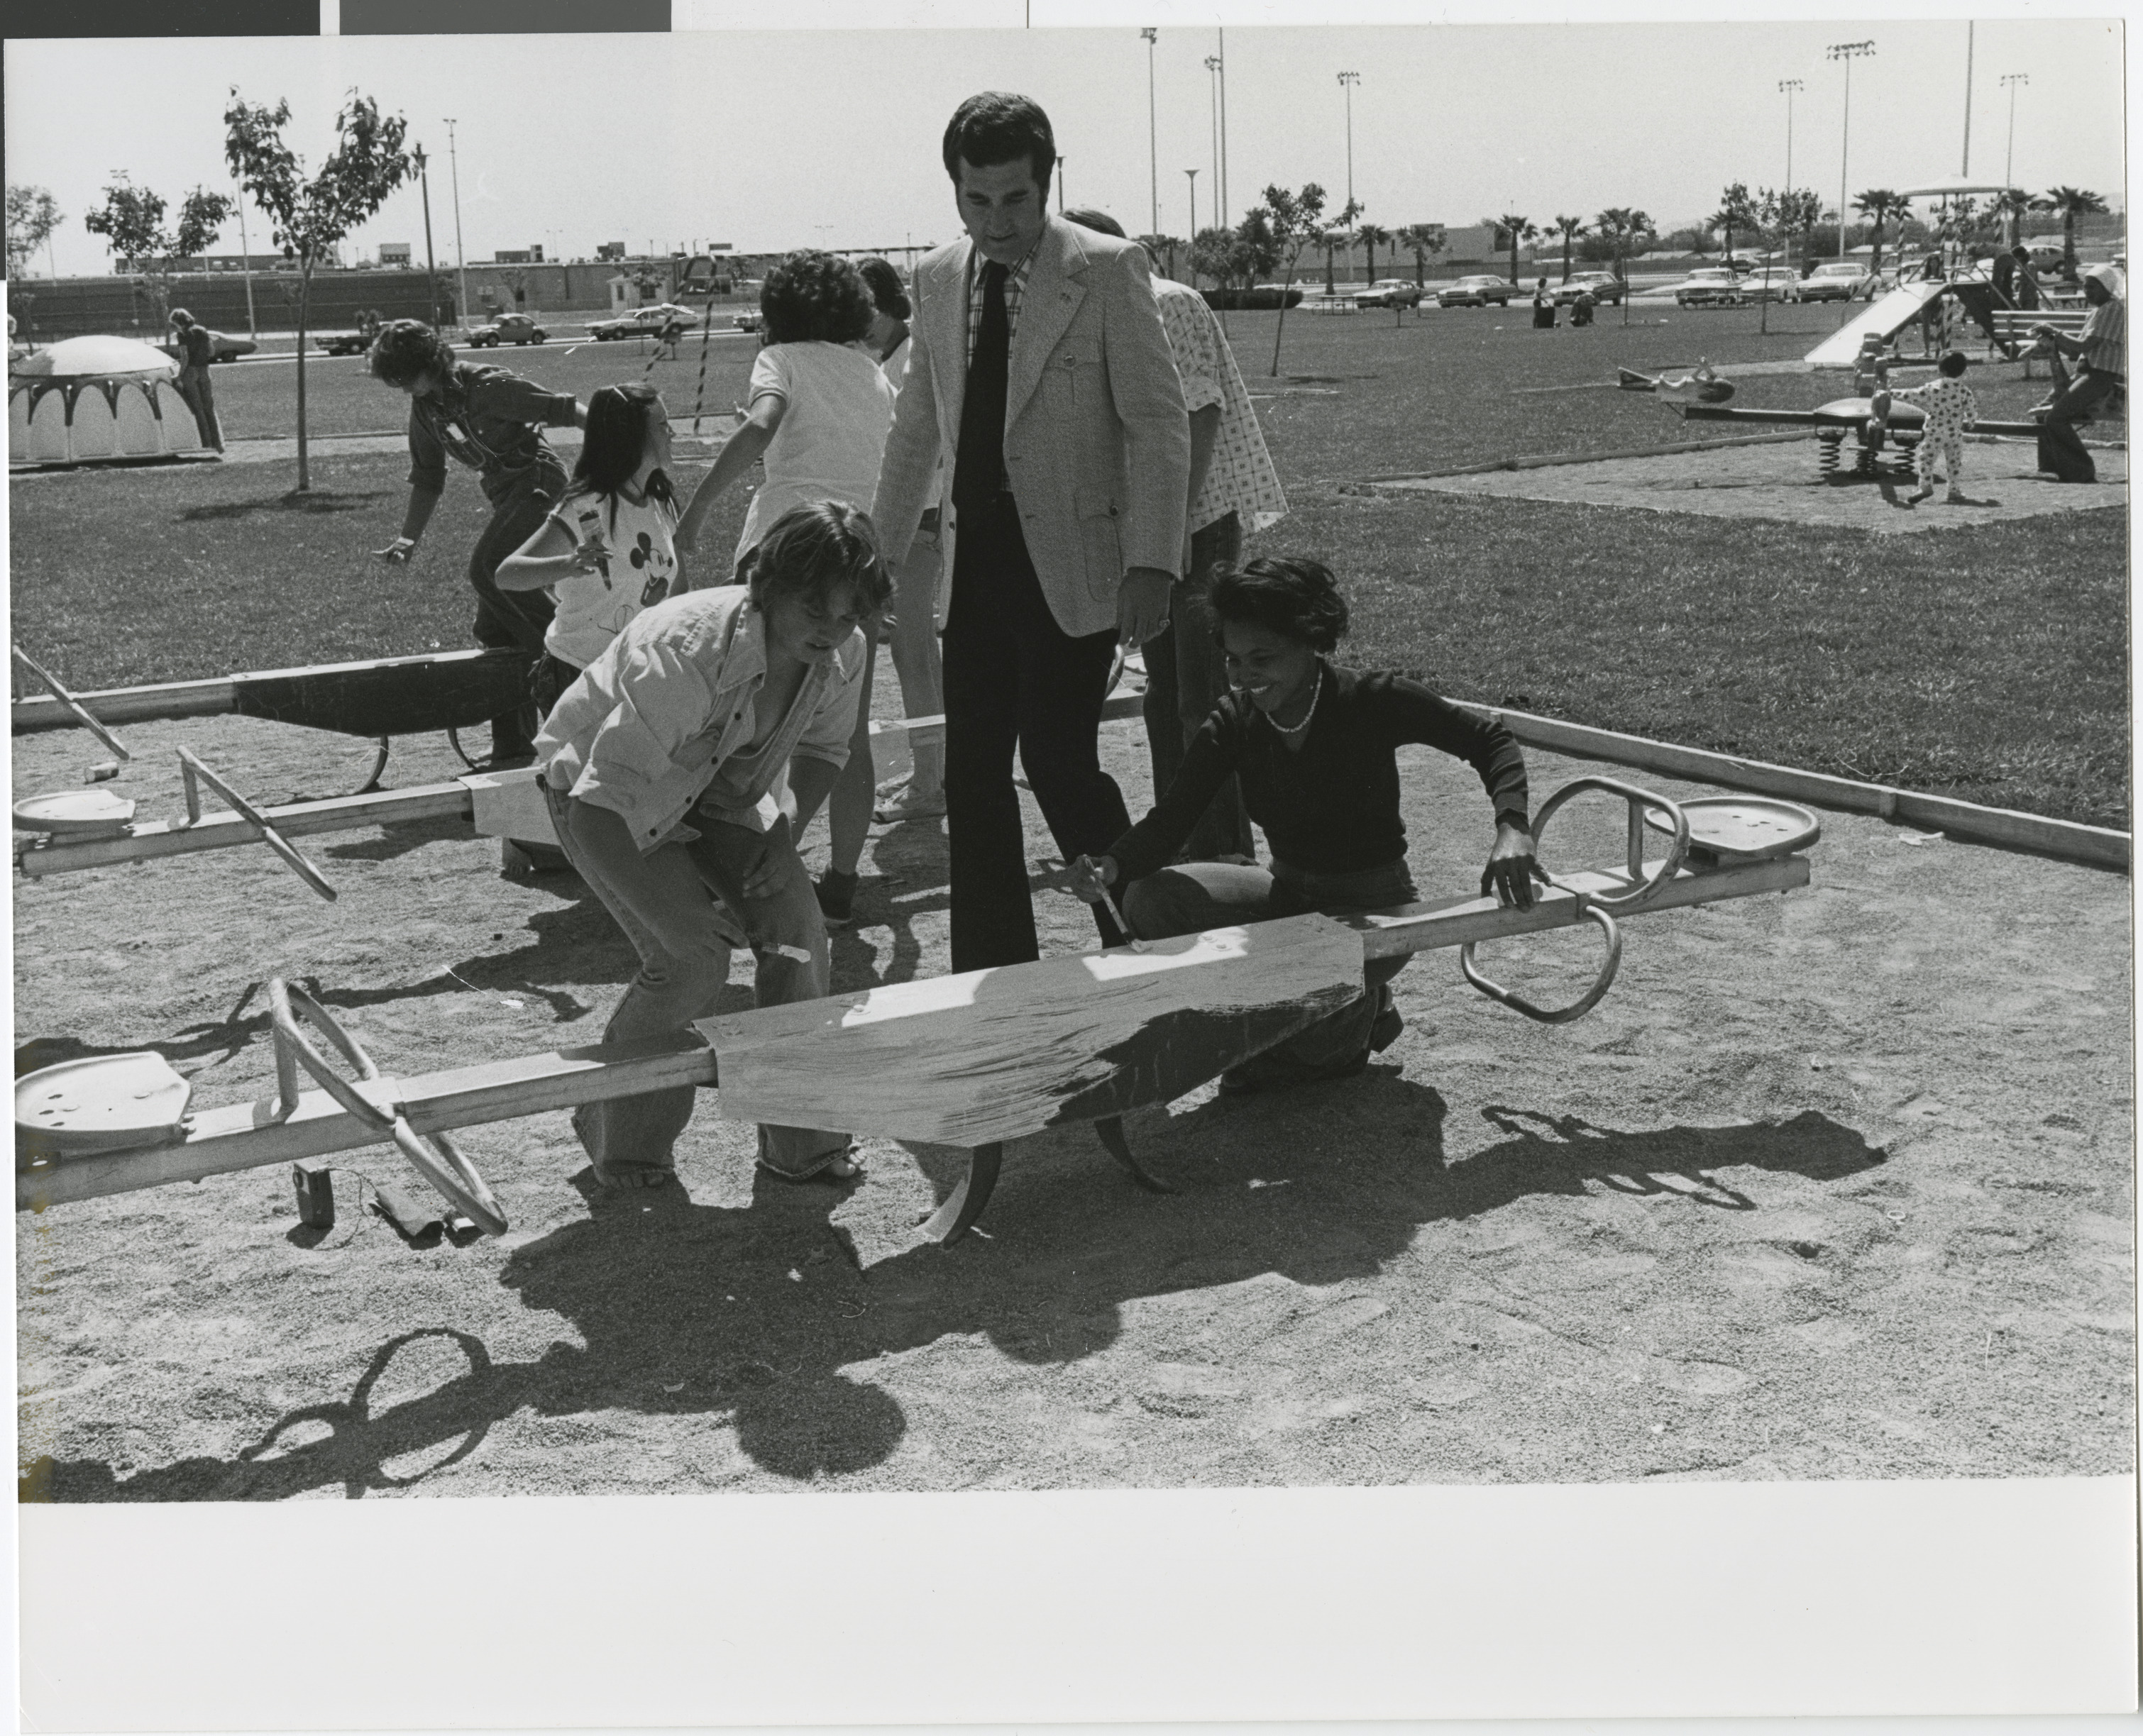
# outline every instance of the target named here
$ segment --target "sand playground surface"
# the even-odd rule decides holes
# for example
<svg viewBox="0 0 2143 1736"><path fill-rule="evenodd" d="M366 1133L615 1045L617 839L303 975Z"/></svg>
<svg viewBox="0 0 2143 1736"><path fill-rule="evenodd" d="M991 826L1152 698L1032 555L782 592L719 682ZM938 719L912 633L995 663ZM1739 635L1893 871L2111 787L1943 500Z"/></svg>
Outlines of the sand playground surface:
<svg viewBox="0 0 2143 1736"><path fill-rule="evenodd" d="M1818 471L1819 443L1813 438L1645 457L1603 459L1453 476L1404 479L1359 485L1382 492L1439 492L1627 507L1717 517L1775 519L1802 525L1835 525L1885 534L1908 534L1968 528L1972 524L2126 505L2128 470L2125 450L2093 450L2099 480L2095 486L2060 485L2035 475L2033 447L2027 441L1967 440L1963 457L1963 482L1971 506L1948 506L1942 492L1910 509L1902 504L1915 487L1908 478L1888 489L1870 480L1824 482ZM1848 441L1842 464L1849 470L1856 448Z"/></svg>
<svg viewBox="0 0 2143 1736"><path fill-rule="evenodd" d="M369 1177L421 1186L389 1147L334 1160L335 1228L299 1228L286 1165L17 1216L21 1453L27 1498L65 1501L255 1500L322 1496L2106 1475L2129 1469L2133 1368L2128 879L1828 814L1808 889L1629 920L1621 978L1596 1012L1568 1027L1537 1026L1468 990L1448 952L1418 957L1395 983L1406 1033L1357 1079L1240 1100L1206 1088L1126 1120L1135 1148L1182 1191L1141 1194L1081 1126L1016 1142L979 1231L950 1249L921 1242L914 1227L963 1172L955 1151L866 1140L869 1180L848 1191L755 1182L751 1134L706 1093L680 1148L682 1186L637 1199L595 1194L562 1112L472 1129L461 1137L512 1220L499 1240L408 1242L368 1209ZM193 1077L196 1108L273 1093L265 978L304 980L393 1074L594 1041L632 965L611 919L572 878L502 878L495 843L436 823L303 840L342 897L323 903L260 846L15 885L17 1066L148 1046ZM347 791L369 759L360 742L221 718L125 731L138 757L113 786L150 817L181 812L174 748L184 741L257 801ZM948 969L942 822L874 832L853 930L834 942L837 991ZM1403 758L1413 872L1424 897L1471 893L1492 835L1485 799L1464 765L1413 749ZM1543 1002L1569 998L1591 977L1598 937L1582 929L1483 948L1484 969ZM1093 944L1030 804L1028 841L1047 952ZM77 733L17 742L15 794L77 786L99 749ZM1621 808L1566 809L1550 838L1552 866L1614 861ZM1106 725L1104 758L1140 812L1149 785L1137 726ZM389 780L406 786L453 774L443 739L399 743ZM1812 447L1706 454L1780 479L1813 468ZM1576 467L1463 481L1517 492L1590 485ZM1535 803L1572 775L1613 769L1530 754Z"/></svg>

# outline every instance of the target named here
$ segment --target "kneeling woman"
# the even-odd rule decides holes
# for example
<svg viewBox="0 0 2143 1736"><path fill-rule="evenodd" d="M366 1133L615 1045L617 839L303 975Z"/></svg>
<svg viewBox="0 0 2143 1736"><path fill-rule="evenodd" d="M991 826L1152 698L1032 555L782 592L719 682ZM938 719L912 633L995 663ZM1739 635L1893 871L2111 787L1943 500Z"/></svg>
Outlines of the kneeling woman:
<svg viewBox="0 0 2143 1736"><path fill-rule="evenodd" d="M1481 889L1525 908L1532 903L1533 857L1524 764L1518 744L1502 724L1482 721L1403 676L1339 667L1325 660L1347 629L1348 611L1328 569L1313 561L1266 559L1214 579L1209 596L1231 688L1192 739L1178 774L1152 811L1098 858L1081 857L1073 865L1073 889L1091 903L1121 884L1123 911L1136 937L1151 940L1312 911L1335 913L1386 908L1413 902L1394 749L1402 743L1423 743L1468 761L1480 775L1493 806L1496 833ZM1406 962L1404 957L1370 963L1364 997L1223 1076L1225 1089L1250 1090L1352 1074L1403 1028L1388 985ZM1266 833L1273 868L1200 863L1167 866L1228 774L1238 775L1246 810Z"/></svg>
<svg viewBox="0 0 2143 1736"><path fill-rule="evenodd" d="M716 1010L735 947L756 953L755 998L762 1006L816 998L829 992L827 931L791 833L795 806L822 800L846 760L866 651L858 623L885 604L892 591L868 517L848 506L824 502L784 513L739 568L740 585L685 593L639 613L560 698L537 740L547 798L564 853L623 928L641 964L604 1032L606 1042L677 1032ZM682 1086L583 1107L573 1120L600 1180L608 1185L653 1185L674 1174L673 1145L693 1111L694 1089ZM761 1127L760 1165L781 1179L846 1180L859 1174L845 1135L807 1129Z"/></svg>

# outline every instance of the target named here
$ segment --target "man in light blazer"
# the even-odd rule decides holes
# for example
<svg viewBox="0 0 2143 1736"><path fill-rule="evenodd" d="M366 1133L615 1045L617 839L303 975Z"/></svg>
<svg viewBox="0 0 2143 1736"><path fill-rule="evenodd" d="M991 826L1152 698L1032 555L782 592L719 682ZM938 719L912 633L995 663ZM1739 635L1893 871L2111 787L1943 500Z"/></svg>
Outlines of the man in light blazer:
<svg viewBox="0 0 2143 1736"><path fill-rule="evenodd" d="M1183 542L1190 443L1185 403L1141 248L1052 218L1046 204L1056 148L1047 116L1027 97L987 91L962 104L945 133L943 155L968 238L928 254L913 274L910 353L878 483L874 514L888 561L903 561L927 506L940 504L950 583L942 592L953 968L958 972L1025 962L1039 956L1012 763L1014 750L1064 858L1106 848L1130 823L1121 792L1098 764L1098 726L1115 644L1138 644L1163 629ZM1105 942L1125 939L1105 908L1095 907Z"/></svg>

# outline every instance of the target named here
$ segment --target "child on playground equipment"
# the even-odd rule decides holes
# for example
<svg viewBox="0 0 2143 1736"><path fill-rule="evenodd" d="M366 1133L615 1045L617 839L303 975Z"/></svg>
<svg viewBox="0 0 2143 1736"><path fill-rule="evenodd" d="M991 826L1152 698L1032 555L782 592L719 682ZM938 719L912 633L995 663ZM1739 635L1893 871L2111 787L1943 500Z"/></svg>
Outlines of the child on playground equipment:
<svg viewBox="0 0 2143 1736"><path fill-rule="evenodd" d="M606 1043L677 1034L717 1009L736 946L756 954L756 1004L765 1006L824 997L829 987L826 927L794 842L794 814L824 799L846 760L865 651L859 624L885 606L892 591L868 517L851 506L824 501L785 512L740 563L738 586L685 592L639 613L561 697L537 739L543 789L564 853L624 929L641 963L604 1032ZM673 1179L673 1145L693 1112L693 1087L685 1086L583 1105L572 1122L604 1186L650 1186ZM861 1174L843 1133L762 1125L759 1165L779 1180L847 1181Z"/></svg>
<svg viewBox="0 0 2143 1736"><path fill-rule="evenodd" d="M1502 723L1481 721L1415 682L1393 674L1352 670L1327 661L1348 626L1348 608L1328 569L1308 559L1262 559L1214 578L1209 596L1233 690L1220 702L1187 749L1180 770L1151 812L1098 858L1081 856L1072 865L1072 890L1093 904L1121 884L1123 913L1133 936L1146 941L1312 911L1332 913L1388 908L1413 902L1394 749L1402 743L1423 743L1467 760L1478 773L1492 803L1496 830L1481 889L1519 908L1531 908L1535 869L1523 755ZM1390 958L1369 966L1364 995L1291 1039L1224 1074L1222 1089L1240 1092L1349 1075L1396 1039L1403 1026L1388 986L1405 961ZM1267 833L1272 868L1199 862L1168 866L1222 779L1237 774L1247 810Z"/></svg>
<svg viewBox="0 0 2143 1736"><path fill-rule="evenodd" d="M1962 352L1952 349L1941 356L1938 378L1923 386L1909 388L1883 388L1874 393L1870 407L1878 428L1886 431L1893 405L1898 401L1917 406L1926 413L1922 435L1914 457L1919 487L1907 499L1907 505L1916 504L1933 496L1935 470L1939 464L1947 482L1946 505L1972 505L1961 485L1963 431L1979 417L1976 395L1962 382L1968 360Z"/></svg>
<svg viewBox="0 0 2143 1736"><path fill-rule="evenodd" d="M538 714L547 715L563 692L641 610L686 588L673 541L680 508L666 468L671 453L667 408L653 386L636 383L600 388L589 400L586 438L568 490L538 531L500 565L495 581L502 591L548 590L556 607L534 679Z"/></svg>

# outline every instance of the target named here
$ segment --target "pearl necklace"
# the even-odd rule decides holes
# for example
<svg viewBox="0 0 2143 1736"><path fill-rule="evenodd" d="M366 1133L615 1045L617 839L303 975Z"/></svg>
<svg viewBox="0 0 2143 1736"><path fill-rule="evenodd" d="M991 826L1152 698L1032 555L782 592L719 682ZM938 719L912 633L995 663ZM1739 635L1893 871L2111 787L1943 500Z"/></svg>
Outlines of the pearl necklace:
<svg viewBox="0 0 2143 1736"><path fill-rule="evenodd" d="M1301 721L1294 726L1283 726L1277 724L1271 713L1264 714L1273 728L1284 736L1292 737L1299 735L1307 730L1314 716L1321 692L1323 667L1320 660L1318 664L1310 705Z"/></svg>

